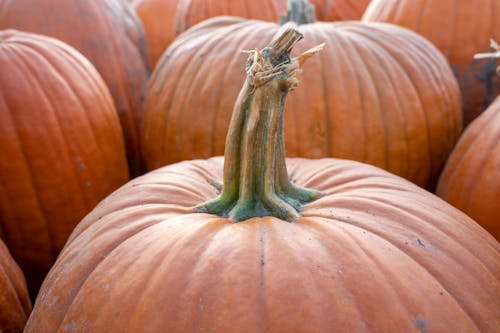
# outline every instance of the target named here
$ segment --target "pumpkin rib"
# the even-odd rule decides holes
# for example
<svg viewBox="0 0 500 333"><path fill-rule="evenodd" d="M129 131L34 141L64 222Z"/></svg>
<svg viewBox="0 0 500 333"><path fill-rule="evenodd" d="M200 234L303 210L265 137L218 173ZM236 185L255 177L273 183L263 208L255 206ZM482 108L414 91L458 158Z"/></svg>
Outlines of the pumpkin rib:
<svg viewBox="0 0 500 333"><path fill-rule="evenodd" d="M18 286L13 283L14 280L7 270L7 263L2 260L0 263L0 285L6 284L8 288L2 288L2 303L9 301L9 307L18 309L16 312L23 314L24 323L27 319L26 310L26 305L22 302L21 298L21 294ZM5 294L5 290L14 290L15 292L13 296L15 296L14 303L10 302L13 300L10 298L6 299ZM15 279L19 279L19 277L15 277ZM0 318L0 322L1 322L3 318ZM0 324L0 331L2 328Z"/></svg>
<svg viewBox="0 0 500 333"><path fill-rule="evenodd" d="M346 198L352 201L353 199L360 200L360 199L368 201L366 206L373 207L373 204L377 203L383 205L390 205L385 208L395 209L398 210L399 215L409 215L427 224L427 219L416 214L419 213L425 213L415 209L411 206L404 206L400 204L402 203L397 201L391 202L380 198L363 195L356 193L356 197L351 197L348 193L348 191L356 191L356 186L347 190L343 189L339 189L340 192L333 194L328 193L328 194L325 198L332 199L336 202L330 206L338 207L338 199ZM474 250L461 244L461 247L465 249L468 253L479 261L481 261L475 254ZM449 231L442 229L437 229L441 234L448 235ZM359 184L364 189L368 188L364 178L363 182ZM373 188L377 190L377 182L374 181ZM353 180L348 180L351 186L355 185ZM313 214L317 214L312 207L308 209L313 211ZM435 229L437 228L434 224L428 225ZM473 225L477 229L481 228L479 226L475 225ZM330 195L334 195L334 198L329 198ZM321 217L329 217L322 215L317 215ZM318 199L319 202L326 199ZM397 188L394 188L394 190L401 191ZM338 184L334 187L340 187ZM379 190L376 194L380 194ZM469 232L474 233L470 229ZM345 193L342 196L341 193Z"/></svg>
<svg viewBox="0 0 500 333"><path fill-rule="evenodd" d="M330 116L329 115L330 112L328 107L324 107L324 124L326 129L325 138L325 151L329 152L332 149L330 144L331 140L331 123L329 120ZM327 81L325 75L320 75L322 83L321 87L322 91L322 95L323 105L328 105L328 93L326 90L327 85ZM320 68L328 68L326 62L325 58L319 56L319 62ZM318 30L321 36L323 36L322 40L327 40L328 38L324 30ZM313 44L320 44L322 41L317 40L321 37L318 36ZM311 35L314 36L316 35Z"/></svg>
<svg viewBox="0 0 500 333"><path fill-rule="evenodd" d="M446 286L442 284L438 278L432 273L426 265L424 265L406 252L399 246L391 240L383 236L383 235L364 228L355 224L350 220L342 219L336 216L334 219L330 218L323 218L326 225L334 227L335 223L327 223L333 221L337 221L345 224L349 227L362 230L368 232L373 236L376 237L382 241L387 243L401 254L401 255L417 265L428 275L432 278L433 282L435 283L452 298L454 302L457 306L469 319L472 324L476 327L478 332L480 331L475 321L471 317L469 312L464 308L463 304L456 299ZM368 252L356 242L357 238L355 241L359 246L362 251L366 253L367 257L372 258L369 255L369 250ZM390 286L395 287L394 283L391 283ZM399 293L395 292L397 293L399 297ZM403 308L407 308L405 306Z"/></svg>
<svg viewBox="0 0 500 333"><path fill-rule="evenodd" d="M169 93L170 101L166 106L165 118L164 119L165 127L161 147L161 151L168 151L171 143L175 146L177 146L181 143L178 141L179 133L172 137L171 131L172 133L171 127L177 128L176 127L183 115L182 106L188 97L187 98L188 93L183 90L186 85L189 92L193 84L191 79L190 82L186 82L186 73L192 72L193 63L199 54L206 53L207 49L216 47L215 43L220 38L220 34L214 34L210 39L205 42L202 46L196 49L193 53L189 55L185 63L180 63L178 78L175 88ZM179 107L177 108L172 108L171 106L177 95L185 96L179 101L178 99ZM175 157L179 159L178 152L174 150ZM236 27L230 26L232 28L231 31Z"/></svg>
<svg viewBox="0 0 500 333"><path fill-rule="evenodd" d="M79 279L78 283L72 285L72 289L76 289L76 293L71 292L72 296L66 299L71 305L70 307L65 307L66 311L60 320L58 330L60 330L62 325L64 324L67 316L71 311L71 307L75 304L82 293L84 293L85 287L89 280L93 279L95 275L99 276L100 275L99 271L101 266L106 265L108 259L113 257L114 253L121 251L121 247L127 247L127 243L130 243L134 241L136 237L141 237L143 232L148 232L152 228L158 227L156 228L164 227L165 224L186 224L182 222L186 217L186 215L179 215L167 219L154 222L132 233L128 233L124 237L120 238L118 242L114 242L113 246L104 253L101 253L100 257L97 261L93 260L91 265L85 265L85 267L91 267L92 269L88 271L84 278ZM132 265L128 265L129 270L138 268ZM171 246L175 246L175 241L169 244ZM140 260L141 254L137 255L137 259ZM218 220L214 216L211 220ZM144 245L147 247L150 243ZM121 273L125 275L126 271ZM191 217L187 214L187 218ZM209 224L208 220L205 224ZM151 275L148 276L151 280ZM142 291L145 292L146 288ZM130 209L135 211L136 209ZM158 268L160 266L152 268ZM129 207L133 208L137 207Z"/></svg>
<svg viewBox="0 0 500 333"><path fill-rule="evenodd" d="M64 132L64 127L62 124L59 114L54 110L58 109L54 106L58 103L54 102L49 95L45 94L44 85L39 78L39 74L34 70L29 61L26 60L24 53L18 52L18 56L25 68L27 68L31 75L29 76L30 80L47 103L54 119L57 125L59 137L65 137ZM64 144L64 159L70 162L71 168L72 172L71 172L73 179L79 180L77 169L78 167L76 163L71 163L72 162L69 157L71 155L70 150L67 144ZM59 70L44 56L41 60L46 63L54 72L54 76L61 80L66 85L68 84L67 80L64 80ZM89 207L89 203L88 199L85 195L81 195L81 199L85 207ZM76 181L77 186L81 194L85 193L84 189L80 181ZM27 47L31 52L35 52L34 48ZM49 232L53 232L54 228L49 228ZM57 251L55 251L54 256L57 256ZM73 89L66 89L71 92ZM86 113L84 117L89 117ZM76 97L76 95L72 93L72 95ZM49 220L47 220L48 224Z"/></svg>
<svg viewBox="0 0 500 333"><path fill-rule="evenodd" d="M64 80L61 70L58 68L56 63L47 58L44 58L54 72L54 75L59 77L69 88L67 90L69 95L73 97L80 109L85 109L82 97L79 93L78 88L71 82L67 80ZM69 163L72 165L73 177L79 181L77 181L80 192L83 193L82 200L85 207L91 207L90 203L91 199L87 197L89 194L85 195L85 191L82 185L84 180L78 177L78 170L79 166L75 163ZM94 126L92 126L91 114L85 112L84 114L83 121L85 121L91 135L93 142L97 142L97 137ZM59 117L57 112L54 111L54 115L62 134L64 132L60 117ZM104 160L106 159L100 146L96 145L95 147L100 157L99 160ZM76 154L70 153L71 149L66 143L64 146L68 156ZM95 83L95 81L91 79L90 75L86 75L89 80L85 82ZM54 103L50 101L51 110L55 110ZM114 170L106 170L106 174L111 174ZM40 50L27 46L36 52L40 52ZM80 69L82 74L87 74L81 67ZM38 81L39 88L40 87L44 86ZM104 165L107 169L110 166L106 164ZM79 66L73 66L74 70ZM107 124L111 126L111 122ZM79 61L77 65L80 65Z"/></svg>
<svg viewBox="0 0 500 333"><path fill-rule="evenodd" d="M483 129L489 126L489 122L484 122L479 130L478 128L476 133L481 133L474 137L467 148L462 154L458 160L457 159L456 165L460 165L464 159L468 158L469 153L477 148L474 143L478 141L482 141L482 137ZM469 206L476 195L475 196L475 191L482 190L476 187L469 191L465 191L467 197L460 201L462 202L461 208L464 212L468 210ZM475 173L478 175L486 176L482 171L488 166L486 162L488 161L490 157L489 154L482 154L482 158L476 157L476 161L481 161L480 163L476 163L479 165L479 170ZM493 140L490 140L488 147L483 151L488 152L492 152L497 143ZM460 171L459 168L455 168L449 175L450 179L454 179L456 172ZM477 182L480 179L476 179Z"/></svg>
<svg viewBox="0 0 500 333"><path fill-rule="evenodd" d="M346 224L350 226L356 227L364 231L368 232L372 235L381 239L387 242L414 262L431 276L435 282L439 284L454 300L458 307L464 312L474 325L478 328L477 322L473 319L474 317L470 312L465 305L467 300L460 300L455 297L456 293L451 292L454 288L445 287L435 274L433 267L430 267L419 261L413 256L409 250L405 252L403 249L391 240L385 237L374 228L372 229L368 229L364 226L355 224L353 220L348 220L335 216L334 218L330 217L321 216L321 218L331 221L338 221ZM447 236L447 234L441 230L435 228L435 225L427 223L427 221L411 214L413 218L425 223L433 229L439 230L440 234ZM484 267L482 263L473 253L466 249L468 254L469 254L474 258ZM398 208L404 214L404 209L396 206L390 205L391 208ZM350 200L355 199L366 199L359 196L351 197ZM494 274L485 268L488 273L494 278ZM375 202L380 203L380 202L372 200L367 200L367 202L373 203ZM452 257L447 256L454 262L459 262ZM455 243L457 243L451 237L446 237ZM314 215L310 216L307 217L319 217ZM383 204L387 206L387 203Z"/></svg>
<svg viewBox="0 0 500 333"><path fill-rule="evenodd" d="M15 134L18 140L20 149L26 166L26 170L29 174L29 179L33 193L36 199L36 204L39 208L38 212L39 212L45 226L46 234L50 249L51 257L54 258L58 252L55 246L55 240L53 236L54 228L50 222L46 211L41 204L43 201L38 191L36 190L37 186L34 180L35 180L34 174L36 174L36 169L32 164L31 160L28 157L25 141L20 139L22 137L19 132L19 128L13 125ZM26 62L21 60L22 58L21 54L15 48L11 48L11 52L15 54L15 57L11 57L11 61L16 62L31 71L31 68L26 67ZM27 80L33 83L33 76L28 76ZM47 101L45 94L42 94L45 100ZM0 93L3 94L2 89L0 89ZM12 112L10 114L13 120ZM4 99L8 106L8 104L5 98ZM8 108L10 111L12 108Z"/></svg>
<svg viewBox="0 0 500 333"><path fill-rule="evenodd" d="M327 44L327 47L329 47L332 54L336 54L337 50L338 49L338 53L341 55L342 59L347 59L349 58L345 51L346 48L354 49L353 43L351 39L344 37L351 33L347 30L340 30L337 34L340 40L342 40L344 45L338 48L332 44ZM352 61L343 62L348 66L351 73L353 73L350 78L354 81L354 88L355 86L357 100L359 101L360 105L363 105L363 92L362 90L363 86L359 84L360 80L357 69L353 67L355 65ZM364 120L366 111L362 107L358 117L362 120L360 125L363 127L363 131L356 133L359 135L357 139L362 141L363 147L367 141L366 134L366 123ZM365 153L364 149L362 152L363 156L359 156L362 160L366 159ZM334 127L336 122L333 120L337 117L332 116L331 120ZM332 150L331 152L332 156L335 156L336 152ZM357 54L356 55L356 59L361 59ZM336 114L335 109L334 108L332 114ZM357 107L353 109L357 111ZM335 147L335 144L331 145ZM359 64L360 62L355 63Z"/></svg>
<svg viewBox="0 0 500 333"><path fill-rule="evenodd" d="M414 75L410 73L406 67L401 64L399 57L395 56L391 43L384 43L384 48L379 46L374 38L368 35L363 33L363 31L359 31L361 36L367 41L374 45L372 46L379 50L373 54L380 52L392 59L395 67L399 68L400 72L405 74L407 81L412 88L413 91L417 97L418 104L421 110L424 110L424 106L421 102L424 100L421 89L415 85L413 78ZM427 169L432 170L436 164L433 158L431 142L433 142L428 129L430 128L429 124L431 123L426 112L422 112L421 116L423 117L426 126L422 126L425 131L426 146L427 156ZM411 45L405 45L415 50L418 55L421 52L416 48L411 47ZM419 57L419 61L422 61L423 57ZM411 57L411 54L408 54L407 57ZM405 60L405 65L407 64L407 60Z"/></svg>
<svg viewBox="0 0 500 333"><path fill-rule="evenodd" d="M178 86L173 95L173 99L177 101L178 105L178 111L176 115L174 114L177 119L175 121L176 125L175 127L180 129L173 140L178 147L182 147L186 146L185 149L189 149L191 145L188 135L184 136L184 132L187 132L194 127L195 120L189 121L190 125L184 128L185 120L183 119L190 118L185 112L181 112L185 104L188 101L193 91L199 91L193 82L197 81L196 79L204 76L203 70L199 70L196 65L199 58L205 58L204 55L217 48L218 41L222 37L219 35L214 35L212 39L207 40L205 44L197 49L190 58L187 64L185 71L180 78L189 77L192 84L187 84L186 80L181 80L178 82ZM204 125L206 126L205 117L199 116L197 119L203 120ZM210 71L210 66L207 66L206 70ZM202 142L202 146L206 146L206 142ZM181 94L183 98L179 100L179 96ZM199 110L201 114L205 110ZM170 123L173 118L169 118ZM186 82L186 86L182 85ZM192 74L194 70L196 73ZM167 124L168 129L169 124Z"/></svg>
<svg viewBox="0 0 500 333"><path fill-rule="evenodd" d="M390 143L387 137L388 135L388 131L387 124L385 120L386 116L384 110L385 109L382 105L382 102L380 98L380 91L375 79L373 73L371 66L369 66L373 64L370 62L361 62L369 75L367 76L371 82L371 86L374 87L374 90L377 102L377 107L372 110L377 110L377 115L381 120L383 130L381 132L384 142L383 147L384 165L379 166L387 170L390 165L388 157L389 154L388 151ZM385 53L383 49L372 43L373 44L366 48L368 52L373 54L375 60L381 59L377 56L377 52L375 49ZM358 45L351 42L354 49L358 51L357 54L362 54L363 49ZM363 125L367 122L363 121Z"/></svg>

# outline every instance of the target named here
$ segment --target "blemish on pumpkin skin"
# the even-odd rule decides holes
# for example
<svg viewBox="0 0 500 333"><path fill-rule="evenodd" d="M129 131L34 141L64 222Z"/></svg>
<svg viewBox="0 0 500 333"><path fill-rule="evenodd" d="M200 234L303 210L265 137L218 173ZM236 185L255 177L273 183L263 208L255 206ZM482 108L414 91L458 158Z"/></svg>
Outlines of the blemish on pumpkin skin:
<svg viewBox="0 0 500 333"><path fill-rule="evenodd" d="M418 328L420 333L427 333L428 331L428 326L429 326L425 318L421 315L417 315L412 321L414 325Z"/></svg>
<svg viewBox="0 0 500 333"><path fill-rule="evenodd" d="M73 322L72 322L68 323L68 324L64 326L64 330L65 332L68 331L73 331L77 330L77 327L75 323Z"/></svg>

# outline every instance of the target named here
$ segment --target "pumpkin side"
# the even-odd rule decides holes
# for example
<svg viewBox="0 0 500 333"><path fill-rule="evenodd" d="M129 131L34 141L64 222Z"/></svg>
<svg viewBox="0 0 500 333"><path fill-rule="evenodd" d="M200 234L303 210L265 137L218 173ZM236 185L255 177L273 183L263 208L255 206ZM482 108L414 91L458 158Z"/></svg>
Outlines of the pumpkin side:
<svg viewBox="0 0 500 333"><path fill-rule="evenodd" d="M88 1L69 0L65 1L53 0L44 1L32 0L9 1L0 0L0 29L16 29L54 37L63 41L80 51L95 66L106 83L112 95L123 129L130 169L133 175L138 175L143 171L139 143L143 109L142 104L149 74L149 59L146 41L140 20L129 4L120 0Z"/></svg>
<svg viewBox="0 0 500 333"><path fill-rule="evenodd" d="M448 155L459 136L462 127L459 88L444 57L428 41L408 30L385 24L348 22L330 23L319 22L297 26L307 38L297 46L298 53L321 42L326 42L326 50L304 66L322 73L319 77L303 72L304 93L290 96L287 104L285 137L288 156L315 158L331 156L358 160L384 168L428 188L433 187ZM238 94L238 84L245 76L243 56L233 57L233 53L249 49L276 34L281 27L273 23L224 17L209 19L185 32L168 49L154 71L148 89L145 107L142 150L148 170L186 159L204 158L223 154L225 138L234 101Z"/></svg>
<svg viewBox="0 0 500 333"><path fill-rule="evenodd" d="M455 147L449 158L441 176L436 192L441 197L449 203L465 212L493 235L496 239L500 239L500 106L500 98L497 98L485 111L468 126Z"/></svg>
<svg viewBox="0 0 500 333"><path fill-rule="evenodd" d="M2 136L0 147L4 157L0 161L0 178L3 185L0 194L1 238L5 241L13 256L25 273L31 293L35 295L38 288L75 225L103 198L128 180L128 175L122 131L113 101L106 85L94 67L78 52L64 43L49 37L11 30L0 32L0 66L2 74L0 78L0 105Z"/></svg>
<svg viewBox="0 0 500 333"><path fill-rule="evenodd" d="M0 238L0 293L2 296L0 303L0 331L6 333L22 333L31 309L31 302L29 297L25 279L21 270L10 254L9 251Z"/></svg>
<svg viewBox="0 0 500 333"><path fill-rule="evenodd" d="M417 0L413 1L399 0L394 1L380 0L375 0L370 3L363 17L363 21L376 21L397 24L415 31L431 41L446 56L461 87L464 118L464 126L468 124L484 110L500 92L500 79L495 73L496 63L495 59L483 60L472 59L476 53L489 51L490 39L500 40L500 3L495 0L461 1L453 0L433 1Z"/></svg>

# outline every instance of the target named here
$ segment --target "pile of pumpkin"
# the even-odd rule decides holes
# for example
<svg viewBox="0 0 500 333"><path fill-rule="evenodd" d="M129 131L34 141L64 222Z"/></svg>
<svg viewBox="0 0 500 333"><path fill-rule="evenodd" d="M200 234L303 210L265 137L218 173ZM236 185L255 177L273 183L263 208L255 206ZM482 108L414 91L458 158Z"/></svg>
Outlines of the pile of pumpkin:
<svg viewBox="0 0 500 333"><path fill-rule="evenodd" d="M500 96L499 49L490 49L490 40L500 40L500 3L496 0L357 0L0 0L0 332L315 332L500 332Z"/></svg>

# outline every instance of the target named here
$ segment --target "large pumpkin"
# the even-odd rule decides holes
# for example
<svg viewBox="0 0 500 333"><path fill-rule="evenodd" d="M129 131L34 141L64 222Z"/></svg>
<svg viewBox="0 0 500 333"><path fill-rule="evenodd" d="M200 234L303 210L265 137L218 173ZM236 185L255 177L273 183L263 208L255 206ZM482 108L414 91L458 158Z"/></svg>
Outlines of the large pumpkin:
<svg viewBox="0 0 500 333"><path fill-rule="evenodd" d="M441 0L437 1L417 0L372 0L363 17L363 21L372 21L385 22L397 24L413 30L424 36L436 45L445 56L450 63L461 87L463 99L464 125L468 124L484 110L500 92L500 79L495 74L495 60L484 61L473 59L474 54L488 50L491 38L500 40L500 0Z"/></svg>
<svg viewBox="0 0 500 333"><path fill-rule="evenodd" d="M156 64L158 60L165 50L178 35L192 26L206 19L217 16L229 15L275 22L279 21L280 16L286 12L287 0L158 0L136 0L132 2L143 23L146 32L152 63ZM326 0L312 0L318 20L327 21L357 19L361 18L363 12L370 0L338 0L334 1Z"/></svg>
<svg viewBox="0 0 500 333"><path fill-rule="evenodd" d="M1 239L0 240L0 328L0 332L5 333L19 333L23 332L24 327L31 310L31 302L29 298L25 279L23 273L9 253L9 251Z"/></svg>
<svg viewBox="0 0 500 333"><path fill-rule="evenodd" d="M500 324L500 245L494 238L464 214L437 197L411 183L375 167L351 161L332 159L287 159L291 179L288 179L283 148L283 104L287 91L296 87L299 64L319 49L290 60L288 51L301 36L295 30L287 30L260 53L253 51L247 65L248 76L236 103L228 136L225 156L170 165L133 180L103 201L78 225L44 283L25 331L38 333L70 331L87 332L469 332L495 332ZM222 216L203 213L210 210ZM216 200L203 202L220 194Z"/></svg>
<svg viewBox="0 0 500 333"><path fill-rule="evenodd" d="M286 140L288 156L315 158L331 156L358 160L384 168L428 188L432 188L462 128L460 94L456 81L445 59L430 42L410 31L391 24L352 22L302 24L298 27L307 39L297 47L301 51L321 42L327 42L325 51L307 64L311 71L303 73L304 93L289 97L289 109L286 119ZM281 28L278 24L237 18L224 17L207 20L188 30L172 44L154 70L148 89L145 107L142 149L148 170L178 161L220 155L224 152L224 140L234 101L238 94L238 82L244 78L244 57L233 57L235 53L251 49L269 39Z"/></svg>
<svg viewBox="0 0 500 333"><path fill-rule="evenodd" d="M500 241L500 96L490 106L490 107L470 124L463 134L452 152L441 176L437 189L437 194L450 203L466 213L480 224Z"/></svg>
<svg viewBox="0 0 500 333"><path fill-rule="evenodd" d="M124 133L131 174L136 175L142 172L141 155L139 150L140 126L142 119L142 104L148 78L148 62L147 47L142 26L139 19L129 4L122 0L18 0L14 1L6 0L0 0L0 29L6 29L10 28L42 34L57 38L76 48L94 64L108 86L112 94Z"/></svg>
<svg viewBox="0 0 500 333"><path fill-rule="evenodd" d="M2 135L0 139L0 235L25 273L31 292L35 293L75 225L103 198L128 180L128 175L121 126L108 89L96 70L81 54L64 43L48 37L11 30L0 31L0 131Z"/></svg>

